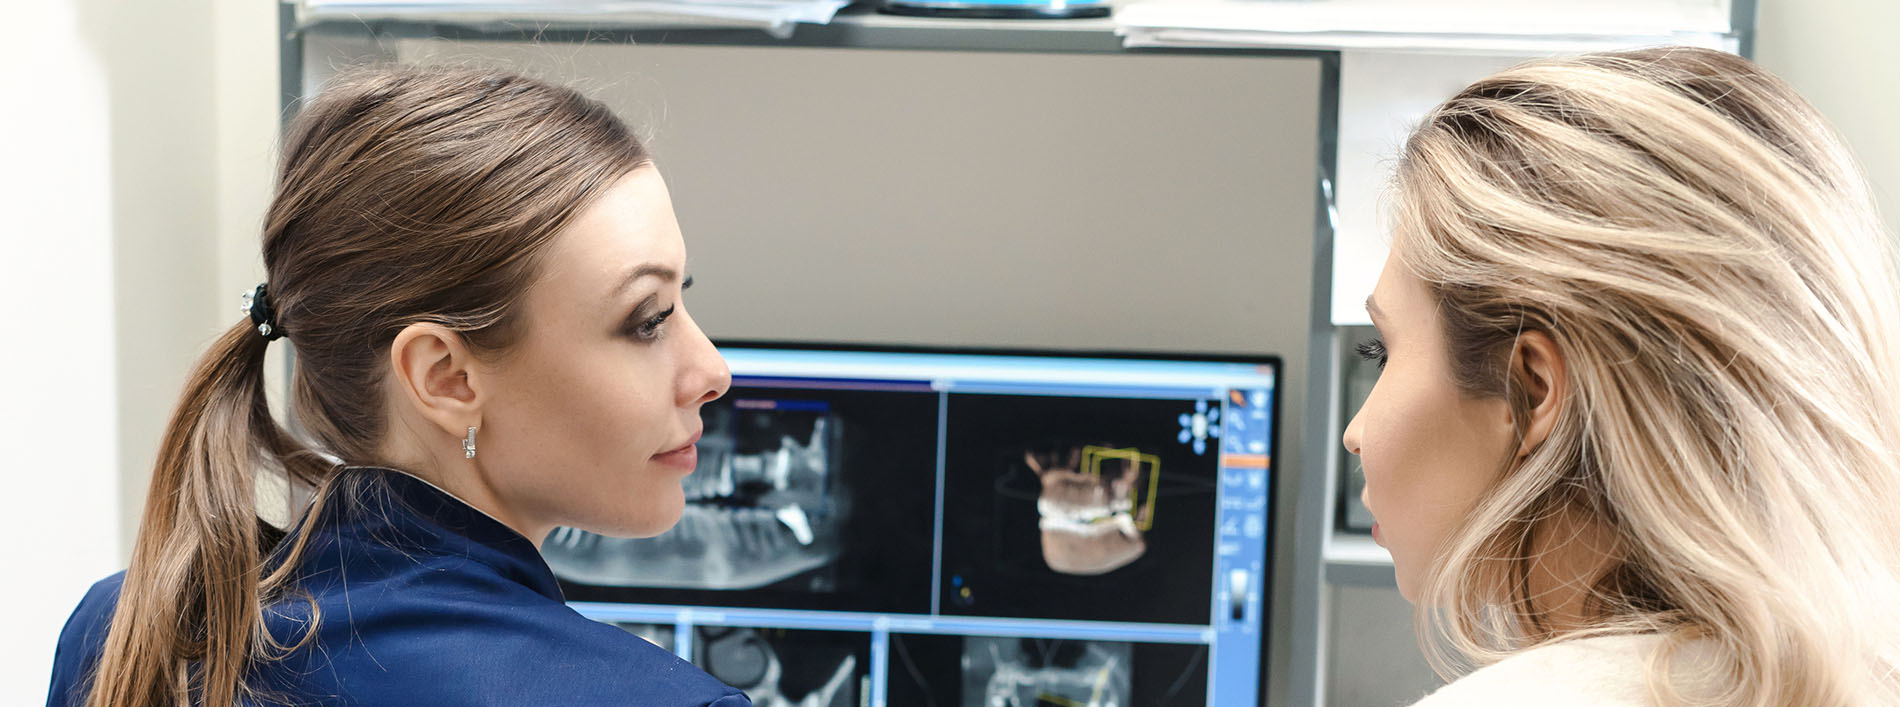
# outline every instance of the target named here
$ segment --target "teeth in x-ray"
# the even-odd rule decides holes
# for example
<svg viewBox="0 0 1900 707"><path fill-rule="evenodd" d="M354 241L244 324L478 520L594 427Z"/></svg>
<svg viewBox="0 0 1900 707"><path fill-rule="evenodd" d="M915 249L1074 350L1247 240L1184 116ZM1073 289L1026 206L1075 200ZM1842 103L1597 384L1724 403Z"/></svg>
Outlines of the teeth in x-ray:
<svg viewBox="0 0 1900 707"><path fill-rule="evenodd" d="M843 524L847 498L831 485L833 427L822 417L815 419L807 443L781 435L778 448L751 454L734 454L736 443L730 432L710 434L703 440L699 467L681 483L689 502L678 524L667 533L648 539L616 539L567 528L557 529L543 546L543 555L558 577L603 586L711 589L748 589L767 585L828 564L838 553L838 528Z"/></svg>
<svg viewBox="0 0 1900 707"><path fill-rule="evenodd" d="M733 454L729 440L709 438L702 442L702 464L681 483L688 500L729 500L736 494L764 489L776 492L823 493L829 470L828 429L827 420L821 418L815 421L811 441L804 443L790 437L781 437L777 450L755 454Z"/></svg>
<svg viewBox="0 0 1900 707"><path fill-rule="evenodd" d="M827 564L835 557L836 537L817 535L796 505L777 511L761 509L726 510L689 504L675 529L655 538L639 539L610 538L574 529L561 528L544 544L543 555L558 576L595 585L711 589L747 589L763 586Z"/></svg>
<svg viewBox="0 0 1900 707"><path fill-rule="evenodd" d="M815 539L810 526L808 518L801 508L796 503L780 509L775 513L775 517L793 532L794 536L801 545L811 545Z"/></svg>
<svg viewBox="0 0 1900 707"><path fill-rule="evenodd" d="M1092 513L1082 514L1057 511L1045 511L1039 522L1039 528L1046 532L1059 532L1092 537L1111 533L1133 538L1139 539L1140 533L1136 527L1132 516L1126 512L1116 512L1104 510L1101 514Z"/></svg>
<svg viewBox="0 0 1900 707"><path fill-rule="evenodd" d="M1038 510L1041 517L1047 521L1077 525L1087 525L1111 520L1120 517L1129 517L1127 506L1113 507L1104 504L1082 505L1067 505L1044 497L1038 501Z"/></svg>

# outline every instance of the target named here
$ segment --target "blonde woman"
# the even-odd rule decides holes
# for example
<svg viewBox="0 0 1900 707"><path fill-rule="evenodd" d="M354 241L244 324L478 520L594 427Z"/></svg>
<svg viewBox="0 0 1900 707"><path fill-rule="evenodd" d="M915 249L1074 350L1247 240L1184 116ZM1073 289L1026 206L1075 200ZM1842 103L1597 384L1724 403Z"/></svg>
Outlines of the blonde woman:
<svg viewBox="0 0 1900 707"><path fill-rule="evenodd" d="M1435 109L1405 146L1396 181L1393 253L1367 305L1382 339L1361 351L1385 367L1380 380L1343 439L1364 466L1376 538L1393 553L1400 590L1417 605L1421 641L1441 674L1480 668L1418 703L1422 705L1855 705L1900 705L1900 321L1892 253L1857 168L1822 118L1782 82L1739 57L1705 50L1669 48L1528 63L1480 81Z"/></svg>

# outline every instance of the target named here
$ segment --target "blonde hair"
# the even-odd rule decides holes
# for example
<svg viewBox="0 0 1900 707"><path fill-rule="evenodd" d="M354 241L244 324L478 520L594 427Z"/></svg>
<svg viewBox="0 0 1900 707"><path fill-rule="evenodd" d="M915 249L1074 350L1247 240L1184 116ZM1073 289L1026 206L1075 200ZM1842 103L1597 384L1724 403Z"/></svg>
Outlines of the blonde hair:
<svg viewBox="0 0 1900 707"><path fill-rule="evenodd" d="M1505 398L1523 429L1531 404L1510 360L1523 331L1544 332L1564 354L1569 394L1546 441L1503 472L1497 485L1439 549L1418 600L1420 635L1435 668L1447 675L1535 645L1588 635L1658 631L1667 638L1649 673L1650 694L1662 704L1781 705L1900 705L1900 314L1893 253L1858 169L1825 121L1787 85L1741 58L1705 49L1665 48L1531 62L1478 81L1434 110L1406 143L1396 178L1396 253L1438 298L1458 383L1467 395ZM1535 542L1557 516L1584 519L1614 537L1608 572L1587 579L1589 619L1583 628L1550 630L1528 587ZM1693 690L1673 671L1692 655L1706 672Z"/></svg>

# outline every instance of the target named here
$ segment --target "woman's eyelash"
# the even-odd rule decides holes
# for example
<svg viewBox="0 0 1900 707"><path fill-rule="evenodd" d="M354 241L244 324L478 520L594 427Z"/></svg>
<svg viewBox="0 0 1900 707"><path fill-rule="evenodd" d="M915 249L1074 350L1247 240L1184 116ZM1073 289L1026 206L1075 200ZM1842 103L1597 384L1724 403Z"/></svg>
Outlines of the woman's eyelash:
<svg viewBox="0 0 1900 707"><path fill-rule="evenodd" d="M657 340L662 333L661 327L668 318L676 311L677 305L669 307L651 318L634 326L631 333L635 338L645 341Z"/></svg>
<svg viewBox="0 0 1900 707"><path fill-rule="evenodd" d="M1388 354L1382 340L1375 340L1359 343L1355 348L1358 355L1365 360L1376 364L1382 371L1388 362Z"/></svg>

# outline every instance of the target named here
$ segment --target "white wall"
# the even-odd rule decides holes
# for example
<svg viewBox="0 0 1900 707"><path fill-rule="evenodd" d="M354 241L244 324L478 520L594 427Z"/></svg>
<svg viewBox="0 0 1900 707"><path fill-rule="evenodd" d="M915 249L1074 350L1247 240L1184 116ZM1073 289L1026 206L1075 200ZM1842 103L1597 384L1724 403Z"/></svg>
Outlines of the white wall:
<svg viewBox="0 0 1900 707"><path fill-rule="evenodd" d="M0 44L0 63L33 69L14 71L0 119L7 147L0 165L0 212L7 216L0 238L0 319L5 339L0 345L0 451L4 452L9 485L0 498L0 536L5 538L4 612L0 622L0 704L33 704L44 700L54 640L68 612L89 585L119 565L118 438L112 191L107 79L104 64L81 39L77 1L33 2L14 9L10 21L32 29Z"/></svg>
<svg viewBox="0 0 1900 707"><path fill-rule="evenodd" d="M235 0L123 3L106 0L54 0L22 4L9 17L24 30L2 45L4 65L17 67L0 120L9 148L0 166L0 202L8 218L0 239L0 321L7 324L0 352L0 442L12 480L0 516L10 577L0 595L8 608L0 622L0 704L43 703L56 635L89 584L125 566L160 433L193 360L213 335L239 319L236 281L255 284L256 230L268 192L271 140L276 131L275 3Z"/></svg>
<svg viewBox="0 0 1900 707"><path fill-rule="evenodd" d="M1891 0L1759 0L1759 35L1755 56L1761 64L1790 82L1834 124L1866 170L1891 235L1900 235L1900 38L1900 4Z"/></svg>
<svg viewBox="0 0 1900 707"><path fill-rule="evenodd" d="M115 283L120 461L125 480L119 494L123 519L120 556L127 557L145 497L145 476L184 379L205 339L236 309L215 312L216 234L212 8L208 0L173 3L123 3L89 0L80 2L81 30L106 69L111 170Z"/></svg>

